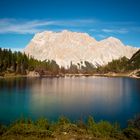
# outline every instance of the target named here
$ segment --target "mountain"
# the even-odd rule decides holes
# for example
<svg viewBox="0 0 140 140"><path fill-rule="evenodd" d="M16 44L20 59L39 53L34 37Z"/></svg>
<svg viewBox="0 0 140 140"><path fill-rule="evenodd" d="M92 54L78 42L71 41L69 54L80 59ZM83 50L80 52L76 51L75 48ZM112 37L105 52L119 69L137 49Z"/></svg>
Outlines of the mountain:
<svg viewBox="0 0 140 140"><path fill-rule="evenodd" d="M58 32L46 31L39 33L36 34L24 50L25 53L35 58L36 59L44 61L45 60L55 60L58 65L66 68L70 67L71 64L74 64L78 66L85 66L85 61L92 63L95 67L105 65L109 62L113 61L112 60L120 58L124 56L128 58L132 58L131 57L137 50L138 49L129 46L125 46L119 39L112 37L99 41L95 40L94 38L90 36L86 33L79 33L65 30L61 32Z"/></svg>
<svg viewBox="0 0 140 140"><path fill-rule="evenodd" d="M140 50L137 51L137 52L133 54L133 55L129 61L129 64L131 68L136 69L140 69Z"/></svg>

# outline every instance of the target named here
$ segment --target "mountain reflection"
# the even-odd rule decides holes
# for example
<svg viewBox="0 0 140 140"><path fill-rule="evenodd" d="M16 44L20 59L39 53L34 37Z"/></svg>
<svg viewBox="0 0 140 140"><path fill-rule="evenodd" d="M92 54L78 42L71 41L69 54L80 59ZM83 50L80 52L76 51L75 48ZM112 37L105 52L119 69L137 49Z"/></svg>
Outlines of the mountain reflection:
<svg viewBox="0 0 140 140"><path fill-rule="evenodd" d="M37 114L42 112L44 115L44 112L50 115L50 114L54 115L57 109L58 114L72 114L83 115L88 115L94 113L99 113L111 115L115 114L121 111L123 106L124 102L129 103L130 97L128 94L131 93L131 87L129 83L125 83L123 78L111 78L85 77L76 78L45 78L36 80L30 89L31 94L30 95L30 108L31 112ZM126 93L127 97L123 98Z"/></svg>

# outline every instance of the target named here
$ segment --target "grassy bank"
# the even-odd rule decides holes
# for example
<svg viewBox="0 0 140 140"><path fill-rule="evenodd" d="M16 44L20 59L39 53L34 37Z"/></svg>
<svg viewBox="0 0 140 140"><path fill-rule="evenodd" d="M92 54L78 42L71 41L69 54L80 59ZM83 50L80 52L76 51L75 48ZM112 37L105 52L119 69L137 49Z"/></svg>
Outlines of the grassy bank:
<svg viewBox="0 0 140 140"><path fill-rule="evenodd" d="M70 140L68 139L75 140L79 140L83 139L88 140L134 140L139 140L140 138L140 117L137 117L129 121L128 127L124 129L121 129L117 123L113 124L110 123L106 121L95 122L93 118L93 117L90 116L87 120L86 124L81 120L75 122L71 122L67 117L61 116L58 120L57 122L50 122L45 118L41 118L35 121L33 121L30 119L25 119L21 118L21 119L14 122L7 126L1 125L0 126L0 139L3 140L48 140L55 139L60 140L58 139L66 140Z"/></svg>

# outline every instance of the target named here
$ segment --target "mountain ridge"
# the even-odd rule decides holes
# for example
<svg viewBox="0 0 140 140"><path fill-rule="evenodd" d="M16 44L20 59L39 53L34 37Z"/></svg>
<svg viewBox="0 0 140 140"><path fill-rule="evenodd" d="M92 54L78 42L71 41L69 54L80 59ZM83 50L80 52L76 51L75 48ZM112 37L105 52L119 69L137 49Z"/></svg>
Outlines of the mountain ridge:
<svg viewBox="0 0 140 140"><path fill-rule="evenodd" d="M119 39L112 37L99 41L92 37L88 34L86 33L74 32L66 30L64 30L61 32L46 31L39 33L37 33L26 47L24 50L25 53L35 58L36 59L44 61L45 60L52 60L56 61L57 64L62 67L69 68L71 64L71 63L77 65L84 66L84 62L87 61L91 63L96 67L99 65L101 66L105 65L115 59L118 59L124 56L128 58L132 58L130 57L139 49L129 46L125 46Z"/></svg>

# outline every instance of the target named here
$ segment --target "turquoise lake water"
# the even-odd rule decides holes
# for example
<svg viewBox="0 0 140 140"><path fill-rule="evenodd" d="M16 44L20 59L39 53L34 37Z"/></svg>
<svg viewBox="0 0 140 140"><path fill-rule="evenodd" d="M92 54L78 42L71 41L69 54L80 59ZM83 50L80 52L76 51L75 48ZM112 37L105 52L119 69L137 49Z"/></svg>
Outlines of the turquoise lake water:
<svg viewBox="0 0 140 140"><path fill-rule="evenodd" d="M86 120L89 115L92 115L97 121L102 120L107 120L111 122L116 122L116 121L120 123L122 127L125 127L128 119L132 118L136 114L140 113L140 80L136 79L128 78L118 78L96 77L66 77L64 78L18 78L0 79L0 123L7 124L21 117L29 117L33 119L36 119L40 117L46 117L50 120L55 121L59 116L64 115L68 117L73 121L80 119Z"/></svg>

